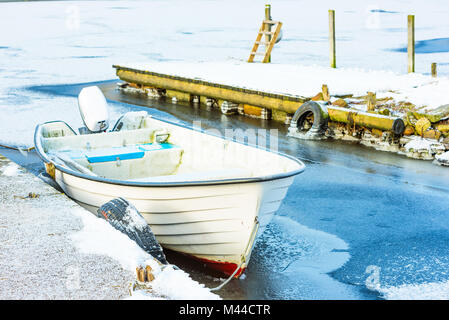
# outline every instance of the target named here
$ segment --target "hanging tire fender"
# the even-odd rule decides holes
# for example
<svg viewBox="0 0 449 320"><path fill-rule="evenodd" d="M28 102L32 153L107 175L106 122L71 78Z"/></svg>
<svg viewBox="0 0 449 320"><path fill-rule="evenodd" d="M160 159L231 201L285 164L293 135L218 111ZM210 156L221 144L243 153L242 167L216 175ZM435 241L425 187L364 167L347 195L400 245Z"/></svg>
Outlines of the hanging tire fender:
<svg viewBox="0 0 449 320"><path fill-rule="evenodd" d="M144 218L130 202L122 198L116 198L102 205L97 211L98 217L102 218L109 222L114 228L127 235L130 239L134 241L144 250L156 259L163 264L168 264L162 248L156 239L150 227Z"/></svg>
<svg viewBox="0 0 449 320"><path fill-rule="evenodd" d="M313 101L308 101L299 107L292 118L291 123L289 130L289 135L296 136L300 135L303 138L314 139L318 139L323 138L328 125L329 115L325 104ZM310 115L312 112L314 120L312 126L309 130L305 131L304 129L304 125L306 117Z"/></svg>

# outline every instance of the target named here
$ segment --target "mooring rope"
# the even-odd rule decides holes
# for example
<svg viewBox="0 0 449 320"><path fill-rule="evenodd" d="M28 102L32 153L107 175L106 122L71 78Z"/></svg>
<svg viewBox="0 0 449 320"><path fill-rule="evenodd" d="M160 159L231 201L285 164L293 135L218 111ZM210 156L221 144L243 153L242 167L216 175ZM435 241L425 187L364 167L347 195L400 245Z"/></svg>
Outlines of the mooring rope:
<svg viewBox="0 0 449 320"><path fill-rule="evenodd" d="M0 144L0 147L3 148L15 150L19 151L23 151L30 152L30 151L35 149L35 147L24 148L11 146Z"/></svg>
<svg viewBox="0 0 449 320"><path fill-rule="evenodd" d="M211 291L217 291L223 288L237 273L240 269L244 262L244 260L242 260L240 264L236 267L235 271L231 274L229 278L226 279L223 283L218 286L214 288L208 289Z"/></svg>

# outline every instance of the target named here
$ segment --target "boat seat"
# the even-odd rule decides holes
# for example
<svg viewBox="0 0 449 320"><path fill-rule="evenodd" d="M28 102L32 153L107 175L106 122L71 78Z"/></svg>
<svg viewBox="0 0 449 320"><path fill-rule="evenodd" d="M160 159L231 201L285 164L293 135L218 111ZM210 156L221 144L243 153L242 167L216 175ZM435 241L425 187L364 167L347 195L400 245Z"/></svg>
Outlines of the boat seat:
<svg viewBox="0 0 449 320"><path fill-rule="evenodd" d="M127 180L129 181L138 182L172 182L195 181L210 181L228 179L237 179L250 178L252 175L252 171L248 169L238 168L225 168L225 169L205 171L195 172L189 172L177 174L147 177Z"/></svg>
<svg viewBox="0 0 449 320"><path fill-rule="evenodd" d="M167 143L158 144L156 143L149 143L145 144L141 144L126 146L117 147L97 148L89 150L80 150L60 151L64 154L72 159L76 160L85 159L90 163L95 163L108 162L120 160L126 160L139 159L144 157L145 152L149 152L177 148L175 145Z"/></svg>
<svg viewBox="0 0 449 320"><path fill-rule="evenodd" d="M104 148L85 151L85 156L89 163L93 163L106 162L120 160L129 160L143 158L145 153L146 152L140 149L136 146L127 146L125 147L118 147Z"/></svg>

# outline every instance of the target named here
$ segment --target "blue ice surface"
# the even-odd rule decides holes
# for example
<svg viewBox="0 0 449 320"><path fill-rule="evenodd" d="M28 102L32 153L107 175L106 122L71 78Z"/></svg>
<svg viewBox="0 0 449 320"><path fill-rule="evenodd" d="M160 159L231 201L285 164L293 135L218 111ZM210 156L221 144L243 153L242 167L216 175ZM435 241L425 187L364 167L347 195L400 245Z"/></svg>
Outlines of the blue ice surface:
<svg viewBox="0 0 449 320"><path fill-rule="evenodd" d="M351 257L342 267L329 273L337 280L343 283L364 287L369 274L366 269L370 266L374 266L380 269L380 283L381 287L449 281L449 215L447 210L449 206L448 189L405 181L398 177L385 176L372 172L360 172L349 167L318 164L309 164L305 173L297 178L288 193L289 198L279 210L292 218L312 228L336 235L348 243ZM295 194L302 196L295 198Z"/></svg>
<svg viewBox="0 0 449 320"><path fill-rule="evenodd" d="M371 10L370 11L370 12L377 13L382 13L393 14L397 14L400 12L395 11L391 11L380 9L373 9Z"/></svg>
<svg viewBox="0 0 449 320"><path fill-rule="evenodd" d="M437 38L435 39L423 40L415 42L415 53L419 54L440 53L449 52L449 38ZM403 47L401 48L393 49L390 51L401 52L407 52L407 47Z"/></svg>

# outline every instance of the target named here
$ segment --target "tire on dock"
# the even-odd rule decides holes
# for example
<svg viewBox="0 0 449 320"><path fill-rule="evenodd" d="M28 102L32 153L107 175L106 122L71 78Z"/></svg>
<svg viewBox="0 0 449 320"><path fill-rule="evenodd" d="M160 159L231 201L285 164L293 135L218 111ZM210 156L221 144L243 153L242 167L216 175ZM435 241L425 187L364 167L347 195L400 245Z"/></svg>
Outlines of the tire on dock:
<svg viewBox="0 0 449 320"><path fill-rule="evenodd" d="M131 203L122 198L116 198L102 205L97 211L98 217L105 219L107 221L116 229L127 235L130 239L134 241L143 249L153 257L163 264L168 264L162 248L156 239L150 227L144 218Z"/></svg>
<svg viewBox="0 0 449 320"><path fill-rule="evenodd" d="M299 107L292 118L289 130L289 135L305 139L323 139L328 125L329 116L327 110L326 106L317 102L313 101L308 101Z"/></svg>

